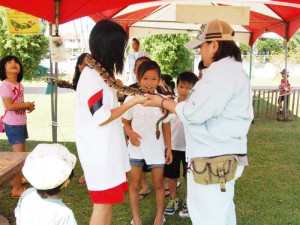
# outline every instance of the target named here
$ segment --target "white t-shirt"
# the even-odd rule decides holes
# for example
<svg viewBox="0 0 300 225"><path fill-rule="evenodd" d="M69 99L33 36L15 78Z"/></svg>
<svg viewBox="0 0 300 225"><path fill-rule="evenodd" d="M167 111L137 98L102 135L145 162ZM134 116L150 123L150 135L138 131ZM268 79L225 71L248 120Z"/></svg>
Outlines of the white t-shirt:
<svg viewBox="0 0 300 225"><path fill-rule="evenodd" d="M22 194L15 209L15 216L17 220L17 224L24 225L78 225L75 219L72 211L63 203L61 199L57 199L43 198L38 194L35 188L29 188Z"/></svg>
<svg viewBox="0 0 300 225"><path fill-rule="evenodd" d="M184 127L182 122L178 116L174 113L169 115L169 120L171 127L171 142L172 150L183 151L185 151L186 147L185 136ZM175 101L177 102L177 98Z"/></svg>
<svg viewBox="0 0 300 225"><path fill-rule="evenodd" d="M163 115L158 107L145 107L139 104L138 104L125 112L122 117L127 120L131 120L131 124L132 130L139 134L142 138L140 140L140 146L138 147L132 145L129 140L128 147L130 158L135 159L144 159L147 165L158 164L165 164L165 146L164 139L162 131L162 124L160 123L159 127L160 133L160 137L157 141L156 136L156 123ZM125 103L134 97L133 96L129 96L125 99Z"/></svg>
<svg viewBox="0 0 300 225"><path fill-rule="evenodd" d="M98 191L110 189L126 181L126 174L130 169L129 159L125 141L124 133L120 117L103 126L98 125L104 122L110 117L112 109L118 106L116 94L103 80L96 70L85 67L81 74L76 91L76 105L75 120L76 142L79 157L85 176L87 186L90 191Z"/></svg>

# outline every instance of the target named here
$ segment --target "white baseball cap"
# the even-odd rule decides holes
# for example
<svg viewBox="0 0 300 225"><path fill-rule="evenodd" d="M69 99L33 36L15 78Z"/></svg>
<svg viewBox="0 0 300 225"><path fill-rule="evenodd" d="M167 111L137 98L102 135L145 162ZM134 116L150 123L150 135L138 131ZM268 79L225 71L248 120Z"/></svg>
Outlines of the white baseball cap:
<svg viewBox="0 0 300 225"><path fill-rule="evenodd" d="M57 187L67 180L75 166L76 162L76 156L70 152L66 147L60 144L38 144L34 149L26 158L24 166L22 170L23 174L32 186L39 190L48 190Z"/></svg>
<svg viewBox="0 0 300 225"><path fill-rule="evenodd" d="M194 40L187 42L184 46L189 49L193 49L198 47L203 43L207 41L220 40L226 41L229 40L233 40L234 32L232 28L227 22L216 19L204 24L201 25L198 34Z"/></svg>

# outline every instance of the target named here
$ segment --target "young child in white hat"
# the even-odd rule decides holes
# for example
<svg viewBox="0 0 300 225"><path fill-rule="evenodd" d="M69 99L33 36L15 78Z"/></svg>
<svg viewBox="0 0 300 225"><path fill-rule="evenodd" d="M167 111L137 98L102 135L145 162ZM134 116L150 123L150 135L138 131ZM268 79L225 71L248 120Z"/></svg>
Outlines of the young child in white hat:
<svg viewBox="0 0 300 225"><path fill-rule="evenodd" d="M27 157L22 172L25 177L33 187L26 190L21 196L15 210L15 214L17 221L17 225L77 225L77 223L72 212L62 201L58 195L60 191L68 185L74 174L73 170L76 162L76 157L68 151L68 149L62 145L58 144L39 144Z"/></svg>

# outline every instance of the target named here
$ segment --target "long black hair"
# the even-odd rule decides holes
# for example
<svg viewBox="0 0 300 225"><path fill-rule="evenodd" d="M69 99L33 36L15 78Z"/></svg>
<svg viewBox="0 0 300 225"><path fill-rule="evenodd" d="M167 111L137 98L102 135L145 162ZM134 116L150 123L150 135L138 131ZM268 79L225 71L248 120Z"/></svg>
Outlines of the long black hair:
<svg viewBox="0 0 300 225"><path fill-rule="evenodd" d="M72 82L73 86L74 91L75 90L77 89L77 85L80 77L81 71L80 71L78 66L82 64L85 57L88 53L82 53L78 58L76 63L75 70L75 71Z"/></svg>
<svg viewBox="0 0 300 225"><path fill-rule="evenodd" d="M213 61L218 61L221 59L229 56L230 57L234 57L236 61L241 62L242 62L241 53L240 49L236 44L234 41L218 41L219 45L219 47L217 51L213 57Z"/></svg>
<svg viewBox="0 0 300 225"><path fill-rule="evenodd" d="M126 46L127 46L128 38L127 34L123 28L118 24L110 20L103 20L96 23L91 32L89 40L90 50L93 58L105 68L109 73L109 74L113 76L114 69L119 73L123 72L124 60L124 54Z"/></svg>
<svg viewBox="0 0 300 225"><path fill-rule="evenodd" d="M19 64L20 68L20 71L17 77L17 81L20 82L22 81L23 77L23 67L21 62L16 56L10 55L9 56L3 57L0 61L0 77L1 81L5 80L7 77L6 75L5 64L10 61L13 60L18 64Z"/></svg>

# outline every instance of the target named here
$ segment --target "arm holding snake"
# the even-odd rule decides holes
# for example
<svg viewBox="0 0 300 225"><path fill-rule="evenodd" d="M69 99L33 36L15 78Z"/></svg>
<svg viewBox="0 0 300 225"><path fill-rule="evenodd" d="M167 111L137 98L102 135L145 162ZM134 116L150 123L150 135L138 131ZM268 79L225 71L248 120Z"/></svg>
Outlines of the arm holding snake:
<svg viewBox="0 0 300 225"><path fill-rule="evenodd" d="M103 126L109 123L119 117L126 111L130 108L137 104L141 104L145 101L145 97L141 95L139 96L134 96L136 97L127 102L117 107L112 109L111 112L111 116L106 121L99 125L102 126Z"/></svg>

